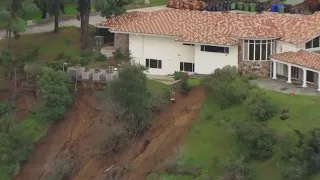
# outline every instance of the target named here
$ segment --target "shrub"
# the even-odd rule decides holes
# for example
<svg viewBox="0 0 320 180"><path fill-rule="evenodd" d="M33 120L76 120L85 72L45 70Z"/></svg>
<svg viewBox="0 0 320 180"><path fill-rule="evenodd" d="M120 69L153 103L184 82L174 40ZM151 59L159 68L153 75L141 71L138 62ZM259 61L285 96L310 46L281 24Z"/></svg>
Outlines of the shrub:
<svg viewBox="0 0 320 180"><path fill-rule="evenodd" d="M99 52L95 54L95 61L97 61L104 62L108 60L108 58L100 52Z"/></svg>
<svg viewBox="0 0 320 180"><path fill-rule="evenodd" d="M270 132L266 131L268 130L256 122L245 122L237 125L236 132L238 139L243 142L247 147L248 152L248 156L253 158L260 159L265 159L271 157L273 153L274 148L276 141L275 139Z"/></svg>
<svg viewBox="0 0 320 180"><path fill-rule="evenodd" d="M105 97L100 97L100 99L107 99L113 102L115 106L114 113L120 121L124 121L132 132L142 131L150 125L152 118L152 106L150 98L151 95L147 88L147 80L146 76L143 72L144 68L140 66L130 66L122 69L119 73L119 78L109 83L109 84L105 90L102 94Z"/></svg>
<svg viewBox="0 0 320 180"><path fill-rule="evenodd" d="M88 57L80 57L80 62L81 66L85 66L89 64L90 60Z"/></svg>
<svg viewBox="0 0 320 180"><path fill-rule="evenodd" d="M277 107L271 102L269 97L263 92L261 91L252 91L252 92L248 98L246 100L245 105L247 108L249 115L250 116L252 120L259 121L265 121L273 117L277 112Z"/></svg>
<svg viewBox="0 0 320 180"><path fill-rule="evenodd" d="M118 62L126 62L130 60L130 56L131 56L129 49L127 49L123 51L122 50L118 48L113 54L114 55L114 59Z"/></svg>
<svg viewBox="0 0 320 180"><path fill-rule="evenodd" d="M183 75L184 77L184 72L179 71L175 71L173 75L174 75L174 80L177 80L182 79Z"/></svg>
<svg viewBox="0 0 320 180"><path fill-rule="evenodd" d="M214 74L210 76L205 78L204 82L207 87L212 91L215 101L222 109L227 108L234 104L240 104L245 100L249 93L250 87L251 89L249 82L242 78L238 75L236 67L227 66L223 68L215 70Z"/></svg>
<svg viewBox="0 0 320 180"><path fill-rule="evenodd" d="M286 166L283 170L283 174L284 178L291 180L309 179L310 176L317 174L320 170L320 145L319 141L320 137L320 129L316 128L304 134L298 131L295 131L298 137L298 141L289 140L285 141L286 143L282 146L286 145L288 147L283 150L282 157Z"/></svg>
<svg viewBox="0 0 320 180"><path fill-rule="evenodd" d="M236 158L232 156L230 158L229 164L225 167L225 171L224 180L252 180L256 179L256 177L253 170L248 167L244 162L245 158L241 156L240 158Z"/></svg>
<svg viewBox="0 0 320 180"><path fill-rule="evenodd" d="M56 121L59 120L62 115L66 112L66 108L72 103L73 95L73 85L71 80L69 76L65 73L61 71L55 71L52 69L46 68L42 70L42 71L38 77L36 82L37 88L37 93L44 99L45 103L45 107L43 107L43 111L48 110L47 116L48 120Z"/></svg>
<svg viewBox="0 0 320 180"><path fill-rule="evenodd" d="M187 75L186 72L182 78L180 84L181 82L181 92L184 93L188 93L190 91L191 87L188 82L188 77L189 79L188 73Z"/></svg>
<svg viewBox="0 0 320 180"><path fill-rule="evenodd" d="M40 47L37 46L30 49L31 50L26 50L24 51L20 54L19 55L18 59L23 62L24 65L34 61L36 57L38 57L40 51Z"/></svg>

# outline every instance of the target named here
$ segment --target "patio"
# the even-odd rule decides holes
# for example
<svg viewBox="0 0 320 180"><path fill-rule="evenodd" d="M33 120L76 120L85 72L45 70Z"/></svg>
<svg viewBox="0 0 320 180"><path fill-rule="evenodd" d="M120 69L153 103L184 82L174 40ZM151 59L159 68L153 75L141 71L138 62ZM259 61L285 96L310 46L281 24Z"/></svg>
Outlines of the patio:
<svg viewBox="0 0 320 180"><path fill-rule="evenodd" d="M288 93L288 94L292 93L304 95L320 96L320 92L315 91L318 89L315 87L307 87L303 88L301 85L301 82L294 81L291 83L287 83L287 80L284 78L279 78L275 80L267 78L268 79L260 79L252 80L251 82L259 87L266 89L272 90L277 92Z"/></svg>

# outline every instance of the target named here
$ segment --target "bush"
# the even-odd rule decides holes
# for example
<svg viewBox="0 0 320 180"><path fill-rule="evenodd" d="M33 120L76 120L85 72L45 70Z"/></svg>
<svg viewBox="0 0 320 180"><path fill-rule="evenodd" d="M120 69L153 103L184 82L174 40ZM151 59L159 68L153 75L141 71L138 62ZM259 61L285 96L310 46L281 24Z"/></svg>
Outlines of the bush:
<svg viewBox="0 0 320 180"><path fill-rule="evenodd" d="M268 130L256 122L245 122L237 125L236 130L237 137L247 146L248 154L249 157L259 159L265 159L271 157L273 153L276 142L276 141L270 132L266 131Z"/></svg>
<svg viewBox="0 0 320 180"><path fill-rule="evenodd" d="M191 88L191 87L188 82L188 78L189 78L188 74L184 74L184 76L182 78L180 84L181 82L181 92L184 93L184 94L189 92Z"/></svg>
<svg viewBox="0 0 320 180"><path fill-rule="evenodd" d="M248 167L244 162L245 158L243 157L238 158L232 157L230 157L230 160L228 165L226 166L225 171L224 180L252 180L256 179L256 177L253 170Z"/></svg>
<svg viewBox="0 0 320 180"><path fill-rule="evenodd" d="M132 132L142 131L150 125L152 118L152 106L150 98L151 94L147 88L147 80L146 76L143 72L145 68L138 66L130 66L122 69L119 73L119 78L111 82L110 83L102 94L105 97L100 97L101 100L107 98L115 104L115 109L114 113L117 117L117 119L124 121L129 127Z"/></svg>
<svg viewBox="0 0 320 180"><path fill-rule="evenodd" d="M88 57L80 57L80 62L81 66L85 66L89 64L90 60Z"/></svg>
<svg viewBox="0 0 320 180"><path fill-rule="evenodd" d="M184 74L184 72L179 71L175 71L173 75L174 75L174 80L178 80L183 78Z"/></svg>
<svg viewBox="0 0 320 180"><path fill-rule="evenodd" d="M72 103L73 97L73 84L69 76L65 73L61 71L55 71L49 68L44 68L38 77L36 82L37 88L37 93L44 99L45 103L43 110L48 110L47 118L53 121L56 121L60 119L62 115L66 112L68 106Z"/></svg>
<svg viewBox="0 0 320 180"><path fill-rule="evenodd" d="M270 99L264 92L260 91L253 91L250 95L246 100L245 103L245 107L246 105L249 114L252 120L259 121L265 121L273 117L277 112L277 108L270 100Z"/></svg>
<svg viewBox="0 0 320 180"><path fill-rule="evenodd" d="M108 60L108 58L100 52L99 52L95 54L95 61L97 61L104 62Z"/></svg>
<svg viewBox="0 0 320 180"><path fill-rule="evenodd" d="M285 164L285 168L283 170L283 175L285 179L292 180L309 179L310 176L317 174L320 170L320 145L319 141L320 137L320 129L316 128L304 134L296 130L298 141L294 141L291 139L287 139L283 145L288 147L282 150L282 157Z"/></svg>
<svg viewBox="0 0 320 180"><path fill-rule="evenodd" d="M223 109L227 108L234 104L240 104L245 100L249 93L249 91L251 87L248 81L238 75L236 67L227 66L223 68L215 70L214 74L206 78L205 78L204 82L207 87L211 90L216 103Z"/></svg>

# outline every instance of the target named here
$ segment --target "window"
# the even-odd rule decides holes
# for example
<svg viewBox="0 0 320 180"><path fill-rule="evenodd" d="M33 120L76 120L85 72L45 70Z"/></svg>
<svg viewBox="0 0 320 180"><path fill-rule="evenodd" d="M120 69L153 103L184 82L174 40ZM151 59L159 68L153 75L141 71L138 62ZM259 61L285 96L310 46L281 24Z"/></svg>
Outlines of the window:
<svg viewBox="0 0 320 180"><path fill-rule="evenodd" d="M319 36L314 39L306 43L306 49L308 49L320 47L320 37Z"/></svg>
<svg viewBox="0 0 320 180"><path fill-rule="evenodd" d="M146 59L146 66L147 68L151 68L162 69L162 61L161 60L151 59Z"/></svg>
<svg viewBox="0 0 320 180"><path fill-rule="evenodd" d="M183 43L183 45L190 46L194 46L194 44Z"/></svg>
<svg viewBox="0 0 320 180"><path fill-rule="evenodd" d="M182 62L180 62L180 71L193 72L194 72L194 63Z"/></svg>
<svg viewBox="0 0 320 180"><path fill-rule="evenodd" d="M262 61L269 60L271 55L275 52L275 40L244 40L243 49L243 58L244 60L255 61Z"/></svg>
<svg viewBox="0 0 320 180"><path fill-rule="evenodd" d="M214 46L201 45L201 51L210 52L224 53L229 54L229 49L228 47L224 47Z"/></svg>
<svg viewBox="0 0 320 180"><path fill-rule="evenodd" d="M306 78L307 82L314 83L315 79L314 76L314 72L306 70L308 71L306 71L307 73L307 77Z"/></svg>
<svg viewBox="0 0 320 180"><path fill-rule="evenodd" d="M291 75L292 79L299 79L299 68L292 66L291 69Z"/></svg>

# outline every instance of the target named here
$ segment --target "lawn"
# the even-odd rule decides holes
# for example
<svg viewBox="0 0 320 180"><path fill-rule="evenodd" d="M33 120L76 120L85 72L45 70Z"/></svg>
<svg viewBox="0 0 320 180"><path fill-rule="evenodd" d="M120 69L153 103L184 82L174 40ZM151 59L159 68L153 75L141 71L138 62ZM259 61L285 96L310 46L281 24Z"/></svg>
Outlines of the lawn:
<svg viewBox="0 0 320 180"><path fill-rule="evenodd" d="M47 62L54 61L59 53L64 53L69 56L73 59L79 58L81 54L80 43L80 33L79 28L73 27L66 27L61 29L60 33L56 34L52 32L41 33L35 34L30 34L22 35L18 40L13 40L12 45L12 49L14 56L18 56L23 54L25 52L30 51L34 49L39 48L39 55L34 59L38 62ZM91 52L94 48L94 44L93 33L95 32L95 28L92 26L90 26L89 31L89 46L86 51ZM0 49L6 49L6 40L0 40Z"/></svg>
<svg viewBox="0 0 320 180"><path fill-rule="evenodd" d="M148 79L147 82L147 87L151 92L160 93L164 92L168 90L169 90L170 87L171 86L157 81L155 80Z"/></svg>
<svg viewBox="0 0 320 180"><path fill-rule="evenodd" d="M236 106L222 110L216 105L213 98L209 95L205 102L198 118L194 123L192 130L188 134L185 143L181 148L179 155L179 164L181 168L201 167L202 172L208 172L218 177L222 177L223 169L228 162L230 153L236 154L240 154L242 150L241 144L237 141L234 130L231 126L232 122L248 120L248 115L244 106ZM292 96L285 94L264 90L272 100L281 109L289 109L289 118L284 121L280 120L279 115L273 118L268 121L268 127L276 132L276 134L279 138L287 133L293 133L293 130L298 130L304 132L320 126L320 113L318 113L320 105L320 97L304 96L300 95ZM278 164L280 156L280 148L276 146L276 151L271 159L260 161L250 162L249 165L258 175L257 180L283 180L280 167ZM170 174L166 173L161 174L159 179L168 180L174 179L177 180L188 179L189 177L181 177L181 174ZM146 179L156 179L157 173L152 173ZM319 179L319 176L313 179Z"/></svg>

